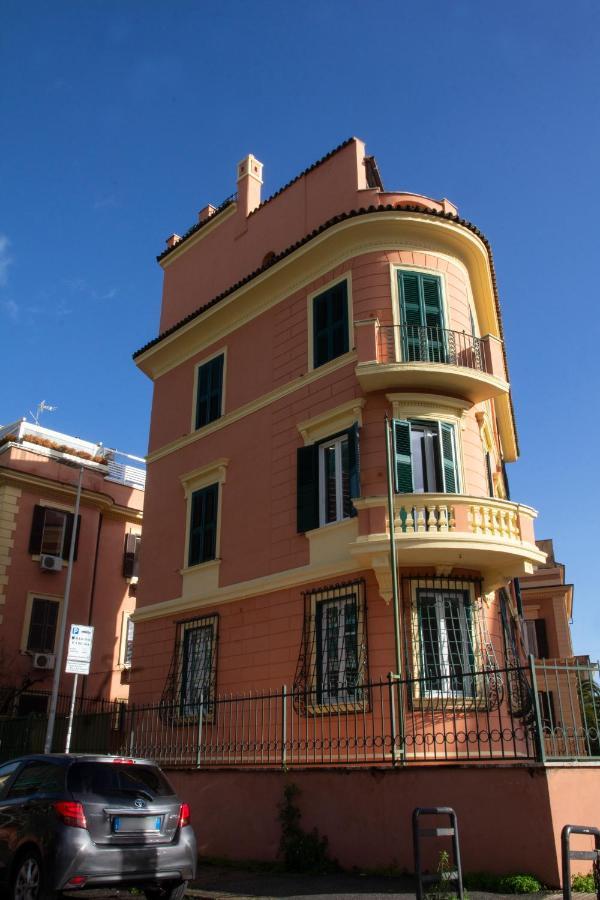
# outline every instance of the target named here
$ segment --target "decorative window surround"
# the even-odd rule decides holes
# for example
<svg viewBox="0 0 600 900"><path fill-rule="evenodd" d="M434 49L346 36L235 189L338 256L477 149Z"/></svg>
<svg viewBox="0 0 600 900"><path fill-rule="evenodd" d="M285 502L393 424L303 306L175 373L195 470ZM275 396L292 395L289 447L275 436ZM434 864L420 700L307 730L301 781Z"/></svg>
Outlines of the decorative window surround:
<svg viewBox="0 0 600 900"><path fill-rule="evenodd" d="M182 597L205 596L218 590L219 585L221 518L221 486L226 482L226 474L229 458L220 458L204 466L191 471L179 477L184 490L186 502L186 525L183 566L180 572L183 577L182 590ZM189 548L192 505L192 497L194 492L213 484L219 484L219 490L215 552L215 558L192 566L188 566L188 552Z"/></svg>
<svg viewBox="0 0 600 900"><path fill-rule="evenodd" d="M228 356L227 347L223 346L213 354L204 358L195 365L193 369L193 395L190 430L192 432L202 429L222 418L225 412L226 388L227 362ZM221 375L220 398L220 407L219 414L201 425L197 425L198 407L198 395L200 374L200 370L205 366L211 363L220 357L223 357Z"/></svg>
<svg viewBox="0 0 600 900"><path fill-rule="evenodd" d="M57 622L54 643L56 645L56 637L60 621L63 598L64 597L37 592L28 592L25 607L25 612L22 629L20 649L23 654L30 654L35 651L28 650L28 646L32 609L34 600L47 600L56 603L58 607L57 612ZM38 652L54 652L54 646L51 651L49 647Z"/></svg>
<svg viewBox="0 0 600 900"><path fill-rule="evenodd" d="M332 409L296 424L306 446L348 429L356 422L362 428L362 410L365 404L365 398L356 398Z"/></svg>
<svg viewBox="0 0 600 900"><path fill-rule="evenodd" d="M472 408L473 404L468 401L441 395L427 395L415 393L404 393L400 394L386 394L386 398L392 405L394 419L425 419L461 422L465 412Z"/></svg>

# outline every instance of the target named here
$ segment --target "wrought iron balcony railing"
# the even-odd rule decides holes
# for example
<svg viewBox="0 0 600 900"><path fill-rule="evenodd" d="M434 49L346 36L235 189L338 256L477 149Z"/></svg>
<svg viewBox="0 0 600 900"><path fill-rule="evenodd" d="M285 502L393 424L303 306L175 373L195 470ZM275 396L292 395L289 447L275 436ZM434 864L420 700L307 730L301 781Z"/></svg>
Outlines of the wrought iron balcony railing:
<svg viewBox="0 0 600 900"><path fill-rule="evenodd" d="M408 325L378 325L378 361L382 363L405 362L419 362L450 365L469 368L489 374L493 373L487 338L482 338L466 333L434 326Z"/></svg>

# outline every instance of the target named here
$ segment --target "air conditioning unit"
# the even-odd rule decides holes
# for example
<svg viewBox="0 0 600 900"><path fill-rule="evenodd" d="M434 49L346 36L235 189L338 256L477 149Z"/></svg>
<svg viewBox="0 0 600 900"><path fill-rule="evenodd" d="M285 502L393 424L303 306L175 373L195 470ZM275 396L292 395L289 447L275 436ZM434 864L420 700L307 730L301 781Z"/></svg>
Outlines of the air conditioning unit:
<svg viewBox="0 0 600 900"><path fill-rule="evenodd" d="M43 554L40 558L40 566L42 570L47 571L62 571L62 560L60 557L49 555Z"/></svg>
<svg viewBox="0 0 600 900"><path fill-rule="evenodd" d="M55 666L55 655L48 653L34 653L33 658L33 667L37 669L52 670Z"/></svg>

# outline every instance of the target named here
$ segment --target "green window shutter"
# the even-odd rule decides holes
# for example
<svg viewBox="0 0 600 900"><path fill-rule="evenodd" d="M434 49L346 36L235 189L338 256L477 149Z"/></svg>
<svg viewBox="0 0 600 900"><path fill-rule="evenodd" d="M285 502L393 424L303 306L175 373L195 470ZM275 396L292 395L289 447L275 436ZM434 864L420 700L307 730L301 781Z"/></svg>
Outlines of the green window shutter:
<svg viewBox="0 0 600 900"><path fill-rule="evenodd" d="M216 539L218 504L218 483L192 493L190 525L190 535L188 559L188 565L192 566L215 558L216 552Z"/></svg>
<svg viewBox="0 0 600 900"><path fill-rule="evenodd" d="M422 275L421 279L423 302L423 306L424 324L432 328L443 328L440 281L438 277Z"/></svg>
<svg viewBox="0 0 600 900"><path fill-rule="evenodd" d="M33 513L32 526L30 535L29 548L29 553L33 555L39 554L41 550L45 513L45 508L39 505L35 505Z"/></svg>
<svg viewBox="0 0 600 900"><path fill-rule="evenodd" d="M316 368L337 357L347 352L349 347L348 308L347 282L344 280L313 299L313 367Z"/></svg>
<svg viewBox="0 0 600 900"><path fill-rule="evenodd" d="M318 485L319 481L318 470L318 445L310 445L305 447L298 448L297 455L297 532L302 533L317 528L319 524Z"/></svg>
<svg viewBox="0 0 600 900"><path fill-rule="evenodd" d="M347 433L348 435L348 457L349 479L349 490L350 498L356 498L360 496L360 466L359 443L359 431L358 424L356 422ZM353 504L351 504L350 515L355 517L357 513Z"/></svg>
<svg viewBox="0 0 600 900"><path fill-rule="evenodd" d="M221 417L224 356L222 354L198 368L198 376L195 429L197 429Z"/></svg>
<svg viewBox="0 0 600 900"><path fill-rule="evenodd" d="M440 442L441 450L444 493L458 493L458 479L453 426L446 423L440 423Z"/></svg>
<svg viewBox="0 0 600 900"><path fill-rule="evenodd" d="M419 285L419 275L415 273L411 272L400 271L398 274L400 290L402 317L403 324L411 326L419 326L423 324L421 314L420 294Z"/></svg>
<svg viewBox="0 0 600 900"><path fill-rule="evenodd" d="M410 422L402 420L392 420L392 426L393 446L395 491L402 493L411 493L413 489L412 462L411 453L411 433Z"/></svg>
<svg viewBox="0 0 600 900"><path fill-rule="evenodd" d="M439 277L408 271L398 271L398 277L402 328L403 358L407 361L429 361L438 362L444 359L444 341L441 284Z"/></svg>

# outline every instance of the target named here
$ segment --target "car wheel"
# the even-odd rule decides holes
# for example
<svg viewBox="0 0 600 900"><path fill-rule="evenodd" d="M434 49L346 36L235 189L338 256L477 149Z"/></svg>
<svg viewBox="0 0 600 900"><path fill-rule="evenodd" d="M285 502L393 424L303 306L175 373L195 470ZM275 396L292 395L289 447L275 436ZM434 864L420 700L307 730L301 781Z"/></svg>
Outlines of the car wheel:
<svg viewBox="0 0 600 900"><path fill-rule="evenodd" d="M170 883L164 885L164 887L151 888L143 890L147 900L183 900L187 886L187 881L182 882Z"/></svg>
<svg viewBox="0 0 600 900"><path fill-rule="evenodd" d="M34 851L28 851L18 861L15 868L11 884L10 900L40 900L44 897L42 864L39 857Z"/></svg>

